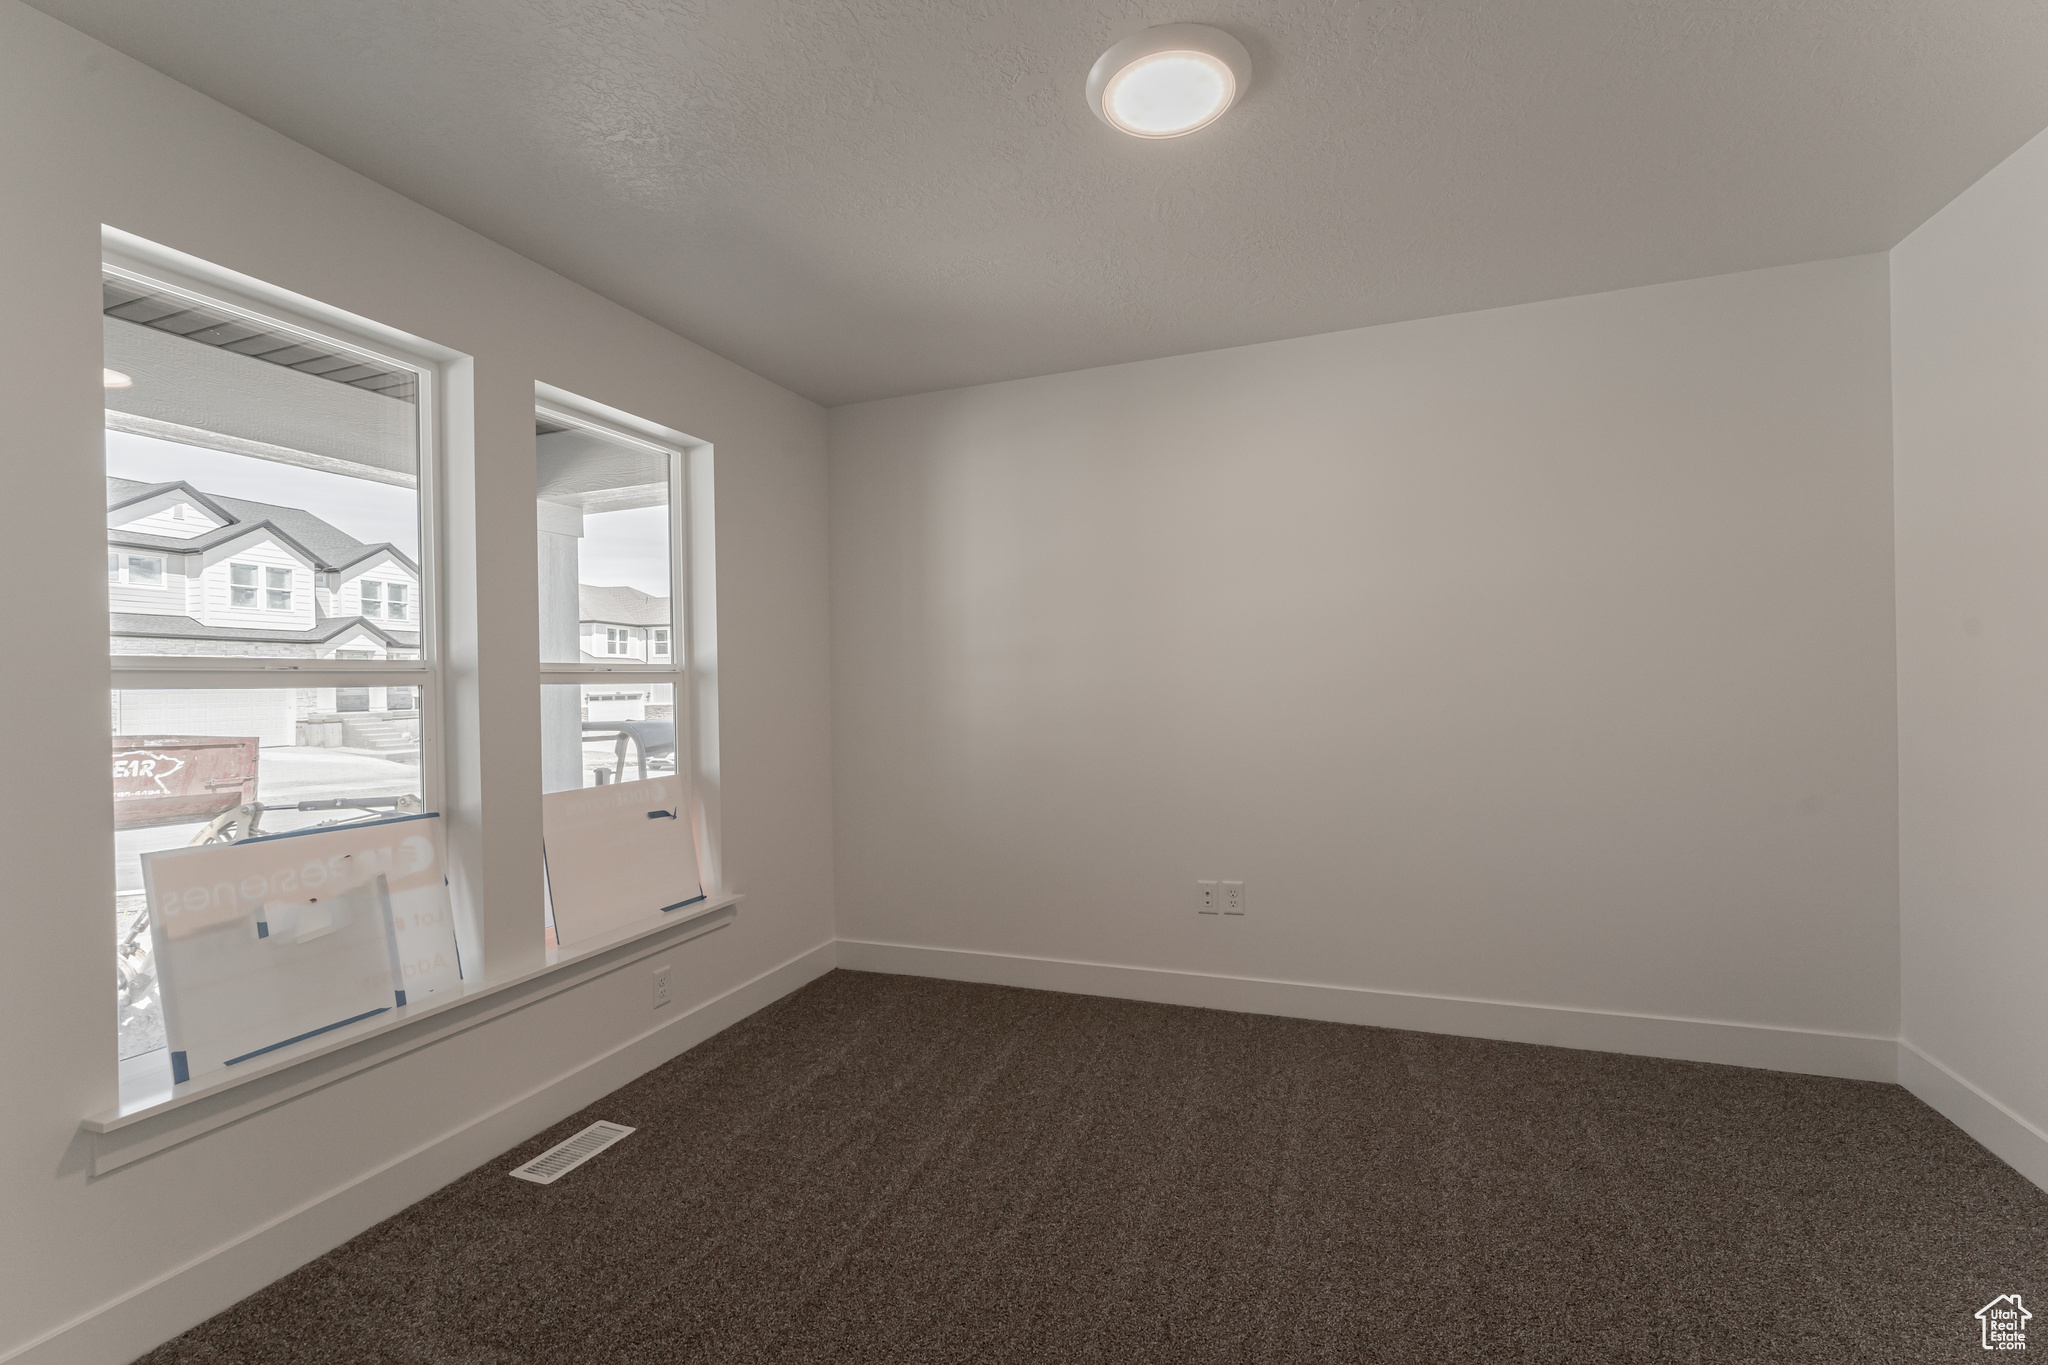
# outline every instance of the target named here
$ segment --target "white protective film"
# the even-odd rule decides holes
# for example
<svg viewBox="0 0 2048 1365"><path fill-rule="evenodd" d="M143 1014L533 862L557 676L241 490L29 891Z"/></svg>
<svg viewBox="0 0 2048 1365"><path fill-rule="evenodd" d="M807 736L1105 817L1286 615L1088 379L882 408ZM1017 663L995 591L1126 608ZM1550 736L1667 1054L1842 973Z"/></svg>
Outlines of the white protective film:
<svg viewBox="0 0 2048 1365"><path fill-rule="evenodd" d="M460 984L460 973L444 872L441 820L427 815L145 853L141 860L153 928L173 1080L181 1083Z"/></svg>
<svg viewBox="0 0 2048 1365"><path fill-rule="evenodd" d="M685 803L682 779L670 776L549 792L543 796L544 844L548 887L558 941L568 947L635 924L657 922L663 914L703 899L690 813Z"/></svg>

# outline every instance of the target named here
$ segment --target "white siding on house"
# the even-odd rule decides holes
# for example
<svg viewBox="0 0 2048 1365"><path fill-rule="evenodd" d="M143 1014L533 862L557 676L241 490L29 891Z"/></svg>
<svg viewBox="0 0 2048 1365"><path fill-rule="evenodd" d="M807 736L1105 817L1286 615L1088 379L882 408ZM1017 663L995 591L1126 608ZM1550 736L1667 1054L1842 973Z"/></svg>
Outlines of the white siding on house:
<svg viewBox="0 0 2048 1365"><path fill-rule="evenodd" d="M385 552L346 569L334 590L328 612L335 616L365 615L381 622L395 622L397 628L410 630L417 627L419 612L418 578L391 553ZM395 618L389 614L389 586L395 584L405 587L405 614ZM362 586L366 581L378 585L377 601L380 610L374 613L363 610Z"/></svg>
<svg viewBox="0 0 2048 1365"><path fill-rule="evenodd" d="M181 616L185 614L184 578L167 571L164 586L155 588L110 582L108 589L110 610L114 612L155 614Z"/></svg>
<svg viewBox="0 0 2048 1365"><path fill-rule="evenodd" d="M110 512L110 529L175 538L188 539L218 528L226 523L188 499L179 497L154 499Z"/></svg>
<svg viewBox="0 0 2048 1365"><path fill-rule="evenodd" d="M314 574L311 564L268 535L259 535L207 553L201 588L202 619L207 625L292 630L310 630L315 623L313 606ZM255 607L231 608L230 564L247 564L259 567ZM276 567L292 570L292 607L288 612L267 609L267 569Z"/></svg>
<svg viewBox="0 0 2048 1365"><path fill-rule="evenodd" d="M583 622L580 627L581 650L586 655L600 659L646 662L647 657L647 630L639 627L623 627L601 623ZM609 653L607 631L620 629L626 630L625 654Z"/></svg>

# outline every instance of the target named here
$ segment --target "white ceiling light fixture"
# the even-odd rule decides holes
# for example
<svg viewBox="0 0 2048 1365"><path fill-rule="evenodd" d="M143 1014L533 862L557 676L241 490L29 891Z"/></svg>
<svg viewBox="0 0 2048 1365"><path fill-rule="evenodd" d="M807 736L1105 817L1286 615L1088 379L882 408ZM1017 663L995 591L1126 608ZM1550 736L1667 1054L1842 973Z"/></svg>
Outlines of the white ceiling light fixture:
<svg viewBox="0 0 2048 1365"><path fill-rule="evenodd" d="M103 367L103 387L107 389L124 389L132 386L134 380L127 374Z"/></svg>
<svg viewBox="0 0 2048 1365"><path fill-rule="evenodd" d="M1214 122L1244 94L1250 79L1250 59L1246 47L1230 34L1211 26L1185 23L1152 27L1114 44L1093 66L1086 84L1089 105L1106 123L1134 136L1160 140L1190 134Z"/></svg>

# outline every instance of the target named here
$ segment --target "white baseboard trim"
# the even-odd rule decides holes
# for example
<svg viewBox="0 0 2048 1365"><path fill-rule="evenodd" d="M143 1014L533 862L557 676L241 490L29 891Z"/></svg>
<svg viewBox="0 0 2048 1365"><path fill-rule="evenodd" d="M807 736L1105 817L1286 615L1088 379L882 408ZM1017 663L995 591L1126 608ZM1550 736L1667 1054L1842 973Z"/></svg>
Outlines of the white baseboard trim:
<svg viewBox="0 0 2048 1365"><path fill-rule="evenodd" d="M2048 1191L2048 1134L1939 1061L1902 1039L1898 1046L1899 1083L2037 1186Z"/></svg>
<svg viewBox="0 0 2048 1365"><path fill-rule="evenodd" d="M833 969L838 945L828 941L543 1083L465 1124L204 1254L1 1357L0 1365L123 1365L503 1153L558 1121Z"/></svg>
<svg viewBox="0 0 2048 1365"><path fill-rule="evenodd" d="M996 984L1208 1008L1884 1082L1897 1081L1898 1047L1895 1038L1436 996L1317 984L844 939L838 941L840 968Z"/></svg>

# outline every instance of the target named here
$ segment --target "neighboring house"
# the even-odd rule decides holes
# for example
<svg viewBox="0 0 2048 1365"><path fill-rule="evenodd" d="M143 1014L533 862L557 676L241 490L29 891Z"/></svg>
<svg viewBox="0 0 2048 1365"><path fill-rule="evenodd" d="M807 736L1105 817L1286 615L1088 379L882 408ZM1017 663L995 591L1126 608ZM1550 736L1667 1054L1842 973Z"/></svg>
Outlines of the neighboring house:
<svg viewBox="0 0 2048 1365"><path fill-rule="evenodd" d="M673 665L675 660L669 600L630 588L581 585L579 589L579 649L584 662L629 662ZM668 695L669 684L634 683L623 679L617 684L584 688L582 714L585 721L666 720L673 717L673 704L659 699Z"/></svg>
<svg viewBox="0 0 2048 1365"><path fill-rule="evenodd" d="M413 659L420 658L418 566L394 545L362 543L305 510L212 495L183 482L155 484L108 478L108 566L111 648L115 654L289 657L340 659ZM417 719L414 688L302 689L264 724L265 743L344 743L340 724L353 713L383 712L383 719ZM119 722L128 732L177 730L182 718L169 714Z"/></svg>
<svg viewBox="0 0 2048 1365"><path fill-rule="evenodd" d="M632 588L582 585L579 589L579 648L584 662L626 662L674 664L673 637L669 599L651 595Z"/></svg>

